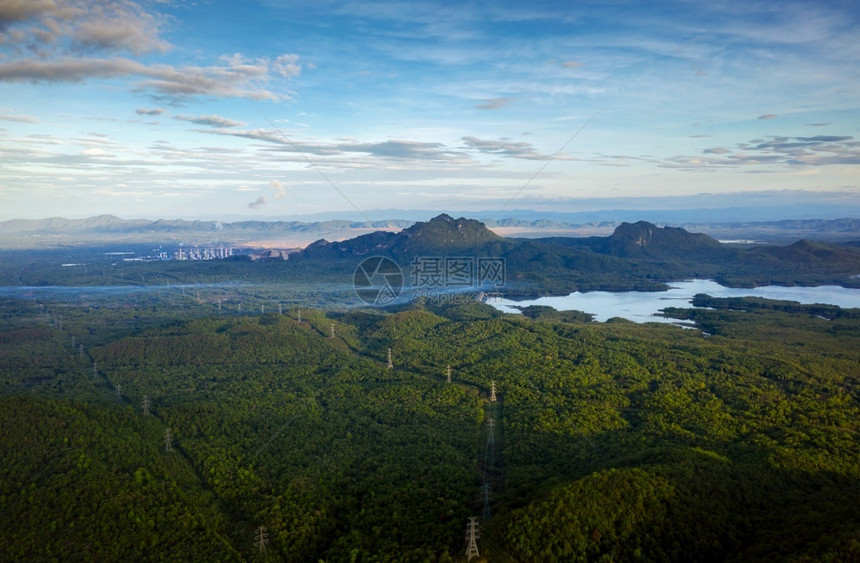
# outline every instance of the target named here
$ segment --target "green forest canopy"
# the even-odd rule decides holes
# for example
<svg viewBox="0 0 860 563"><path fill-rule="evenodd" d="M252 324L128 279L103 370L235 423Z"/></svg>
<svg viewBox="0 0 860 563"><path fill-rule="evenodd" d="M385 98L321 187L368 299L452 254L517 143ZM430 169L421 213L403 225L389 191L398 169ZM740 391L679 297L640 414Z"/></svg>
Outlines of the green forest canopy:
<svg viewBox="0 0 860 563"><path fill-rule="evenodd" d="M8 560L100 560L463 561L466 518L482 514L481 483L492 483L492 517L481 525L480 554L491 561L848 561L860 558L860 448L858 444L860 353L860 319L847 313L822 319L809 311L753 306L684 312L708 333L659 324L594 323L575 315L504 315L483 305L338 312L291 309L280 314L190 316L181 306L70 307L8 299L0 302L0 539ZM488 461L488 417L497 420L493 457ZM253 541L260 525L268 529L265 553ZM488 402L491 382L497 385L499 403ZM391 348L394 369L387 369L387 350Z"/></svg>

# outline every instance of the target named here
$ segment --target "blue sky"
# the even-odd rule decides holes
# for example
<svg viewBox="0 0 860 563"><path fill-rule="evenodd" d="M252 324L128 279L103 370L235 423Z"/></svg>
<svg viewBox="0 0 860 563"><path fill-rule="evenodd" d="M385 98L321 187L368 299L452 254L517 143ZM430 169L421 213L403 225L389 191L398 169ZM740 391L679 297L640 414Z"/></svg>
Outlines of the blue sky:
<svg viewBox="0 0 860 563"><path fill-rule="evenodd" d="M359 220L365 211L384 208L458 210L531 209L573 212L604 198L658 207L724 194L727 207L757 191L757 200L777 205L788 200L860 203L860 8L854 1L814 2L622 2L427 2L32 0L0 0L0 218L81 217L109 213L125 217L277 218L348 210Z"/></svg>

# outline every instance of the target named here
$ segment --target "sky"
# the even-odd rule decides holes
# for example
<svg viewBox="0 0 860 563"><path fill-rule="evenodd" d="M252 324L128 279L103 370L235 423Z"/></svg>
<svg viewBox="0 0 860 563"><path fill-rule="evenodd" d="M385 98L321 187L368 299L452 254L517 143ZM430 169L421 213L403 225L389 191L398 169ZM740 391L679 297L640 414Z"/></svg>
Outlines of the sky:
<svg viewBox="0 0 860 563"><path fill-rule="evenodd" d="M762 205L824 202L860 206L860 5L855 1L561 1L405 1L0 0L0 220L58 216L77 218L109 213L125 218L289 218L344 211L357 220L378 209L508 211L514 209L576 211L601 201L657 208L718 201L728 206L754 197Z"/></svg>

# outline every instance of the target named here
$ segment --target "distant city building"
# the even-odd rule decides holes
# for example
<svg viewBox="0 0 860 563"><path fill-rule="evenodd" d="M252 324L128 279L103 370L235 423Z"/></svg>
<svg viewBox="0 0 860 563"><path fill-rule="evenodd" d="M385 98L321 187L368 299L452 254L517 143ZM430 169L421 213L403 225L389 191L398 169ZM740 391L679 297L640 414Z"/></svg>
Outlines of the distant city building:
<svg viewBox="0 0 860 563"><path fill-rule="evenodd" d="M233 256L235 250L231 247L218 247L214 248L181 248L173 254L172 258L176 260L207 260L224 259ZM166 255L163 251L159 256Z"/></svg>

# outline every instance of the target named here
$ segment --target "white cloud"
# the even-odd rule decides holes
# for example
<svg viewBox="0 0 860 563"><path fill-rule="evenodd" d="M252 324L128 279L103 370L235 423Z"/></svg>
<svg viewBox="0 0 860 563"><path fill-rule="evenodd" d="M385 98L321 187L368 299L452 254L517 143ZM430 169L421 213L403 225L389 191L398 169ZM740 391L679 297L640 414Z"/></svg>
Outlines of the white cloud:
<svg viewBox="0 0 860 563"><path fill-rule="evenodd" d="M298 54L283 54L276 57L248 58L239 53L219 57L214 64L201 66L178 66L140 62L128 56L167 52L171 45L159 36L166 18L156 12L145 9L143 4L130 0L61 0L45 1L0 0L0 46L6 47L6 53L0 55L0 82L81 82L91 78L138 77L133 91L149 93L175 102L187 97L206 96L277 100L289 99L290 95L287 91L272 89L269 84L273 78L283 79L298 76L301 71Z"/></svg>
<svg viewBox="0 0 860 563"><path fill-rule="evenodd" d="M0 0L0 29L8 28L17 50L43 56L60 52L76 51L82 53L100 51L114 52L123 51L136 55L152 52L166 52L171 45L160 37L160 29L165 19L158 14L150 12L136 2L129 0L104 0L97 2L86 0Z"/></svg>
<svg viewBox="0 0 860 563"><path fill-rule="evenodd" d="M284 184L280 181L276 179L273 179L269 181L268 185L274 190L275 198L278 199L285 197L286 193Z"/></svg>
<svg viewBox="0 0 860 563"><path fill-rule="evenodd" d="M292 54L284 54L277 57L272 64L273 71L283 77L287 77L287 78L300 75L301 69L301 65L297 63L299 59L298 55Z"/></svg>

